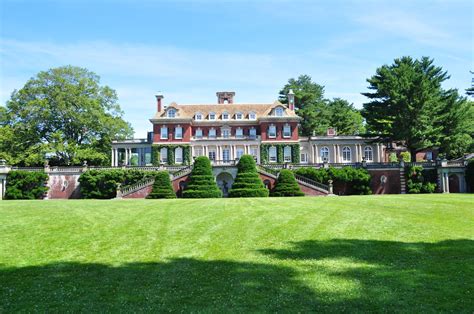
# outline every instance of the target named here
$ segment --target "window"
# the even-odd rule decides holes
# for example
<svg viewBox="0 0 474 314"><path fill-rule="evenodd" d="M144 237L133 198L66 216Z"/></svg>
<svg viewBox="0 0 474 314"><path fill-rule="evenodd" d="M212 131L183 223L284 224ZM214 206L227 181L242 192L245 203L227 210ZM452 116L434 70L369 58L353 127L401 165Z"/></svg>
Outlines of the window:
<svg viewBox="0 0 474 314"><path fill-rule="evenodd" d="M268 137L271 138L275 138L276 136L276 126L274 125L270 125L268 131Z"/></svg>
<svg viewBox="0 0 474 314"><path fill-rule="evenodd" d="M194 150L194 156L201 156L203 155L203 151L202 147L195 147Z"/></svg>
<svg viewBox="0 0 474 314"><path fill-rule="evenodd" d="M175 118L176 114L176 110L171 108L171 109L168 110L167 114L168 118Z"/></svg>
<svg viewBox="0 0 474 314"><path fill-rule="evenodd" d="M345 146L344 148L343 146L342 153L342 161L345 162L350 162L351 160L351 149L349 147Z"/></svg>
<svg viewBox="0 0 474 314"><path fill-rule="evenodd" d="M277 160L277 151L276 147L273 146L269 148L269 161L272 162L276 162Z"/></svg>
<svg viewBox="0 0 474 314"><path fill-rule="evenodd" d="M236 152L236 156L239 160L241 157L244 153L244 149L240 148L237 148Z"/></svg>
<svg viewBox="0 0 474 314"><path fill-rule="evenodd" d="M215 120L216 118L216 116L214 112L210 112L212 113L209 113L209 120Z"/></svg>
<svg viewBox="0 0 474 314"><path fill-rule="evenodd" d="M236 137L239 138L243 138L243 129L239 127L239 128L236 129Z"/></svg>
<svg viewBox="0 0 474 314"><path fill-rule="evenodd" d="M364 157L366 161L373 161L373 151L372 147L368 146L367 145L364 149Z"/></svg>
<svg viewBox="0 0 474 314"><path fill-rule="evenodd" d="M183 131L182 127L178 126L175 129L175 139L182 139Z"/></svg>
<svg viewBox="0 0 474 314"><path fill-rule="evenodd" d="M256 113L254 112L250 112L249 115L249 119L252 120L256 120Z"/></svg>
<svg viewBox="0 0 474 314"><path fill-rule="evenodd" d="M209 150L208 155L208 156L211 161L215 161L216 159L216 154L215 150Z"/></svg>
<svg viewBox="0 0 474 314"><path fill-rule="evenodd" d="M227 129L223 129L221 130L222 134L222 137L225 138L229 138L230 136L230 129L226 128Z"/></svg>
<svg viewBox="0 0 474 314"><path fill-rule="evenodd" d="M216 138L216 130L214 128L210 128L212 129L209 129L208 137L211 138Z"/></svg>
<svg viewBox="0 0 474 314"><path fill-rule="evenodd" d="M163 163L167 163L168 159L167 161L167 148L163 147L160 150L160 162Z"/></svg>
<svg viewBox="0 0 474 314"><path fill-rule="evenodd" d="M301 153L300 156L300 162L303 163L308 163L308 154L306 153Z"/></svg>
<svg viewBox="0 0 474 314"><path fill-rule="evenodd" d="M228 148L224 148L222 151L223 157L223 161L227 161L226 162L230 161L230 149Z"/></svg>
<svg viewBox="0 0 474 314"><path fill-rule="evenodd" d="M323 147L320 149L320 153L321 159L324 163L325 161L328 162L329 160L329 148L327 147Z"/></svg>
<svg viewBox="0 0 474 314"><path fill-rule="evenodd" d="M431 151L427 151L425 157L425 159L429 161L433 160L433 152Z"/></svg>
<svg viewBox="0 0 474 314"><path fill-rule="evenodd" d="M196 128L195 137L200 139L201 137L202 139L203 133L202 129L198 128L197 130Z"/></svg>
<svg viewBox="0 0 474 314"><path fill-rule="evenodd" d="M229 115L228 112L224 112L222 115L222 120L228 120L229 119Z"/></svg>
<svg viewBox="0 0 474 314"><path fill-rule="evenodd" d="M284 149L284 162L291 162L291 147L289 146L285 146Z"/></svg>
<svg viewBox="0 0 474 314"><path fill-rule="evenodd" d="M258 148L256 147L251 147L250 150L250 155L253 155L251 156L257 157L258 152Z"/></svg>
<svg viewBox="0 0 474 314"><path fill-rule="evenodd" d="M163 139L168 139L168 128L166 126L162 126L164 127L161 127L161 131L160 138Z"/></svg>
<svg viewBox="0 0 474 314"><path fill-rule="evenodd" d="M202 114L198 112L198 113L195 114L195 120L200 121L202 120Z"/></svg>
<svg viewBox="0 0 474 314"><path fill-rule="evenodd" d="M275 110L275 116L280 117L284 116L283 115L283 111L284 112L282 107L277 107Z"/></svg>
<svg viewBox="0 0 474 314"><path fill-rule="evenodd" d="M253 126L249 131L249 135L251 139L255 139L256 137L256 130Z"/></svg>
<svg viewBox="0 0 474 314"><path fill-rule="evenodd" d="M183 149L181 147L177 147L175 150L175 163L182 163L183 161Z"/></svg>
<svg viewBox="0 0 474 314"><path fill-rule="evenodd" d="M291 137L291 129L290 125L286 124L285 126L284 124L283 131L283 137L287 138Z"/></svg>
<svg viewBox="0 0 474 314"><path fill-rule="evenodd" d="M241 112L237 112L236 115L236 120L242 120L243 118L243 114Z"/></svg>

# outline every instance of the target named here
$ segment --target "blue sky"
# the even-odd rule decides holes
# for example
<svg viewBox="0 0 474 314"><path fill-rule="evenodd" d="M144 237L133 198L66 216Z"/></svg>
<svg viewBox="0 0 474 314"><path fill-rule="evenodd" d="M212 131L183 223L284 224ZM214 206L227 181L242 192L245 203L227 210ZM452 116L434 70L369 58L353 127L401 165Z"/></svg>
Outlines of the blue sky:
<svg viewBox="0 0 474 314"><path fill-rule="evenodd" d="M70 64L88 68L101 76L101 82L117 90L126 120L132 123L138 137L143 137L150 128L149 118L154 114L155 106L154 94L158 91L164 92L166 103L173 101L180 103L212 103L216 101L215 92L222 90L235 90L237 102L272 102L278 98L278 92L288 79L303 74L310 74L315 82L325 86L327 98L339 97L347 99L360 108L366 99L359 93L367 90L366 79L374 74L376 68L384 64L390 64L394 58L406 55L415 57L430 56L452 76L444 87L463 89L469 87L471 79L470 70L474 70L473 52L474 5L472 1L167 1L16 1L1 0L0 5L0 103L4 104L13 90L21 88L27 80L38 72L53 67Z"/></svg>

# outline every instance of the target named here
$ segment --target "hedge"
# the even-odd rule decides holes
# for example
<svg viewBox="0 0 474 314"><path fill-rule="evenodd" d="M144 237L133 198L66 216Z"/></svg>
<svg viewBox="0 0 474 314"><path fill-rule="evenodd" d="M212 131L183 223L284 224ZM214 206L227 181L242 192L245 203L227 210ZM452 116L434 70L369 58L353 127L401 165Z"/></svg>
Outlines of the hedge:
<svg viewBox="0 0 474 314"><path fill-rule="evenodd" d="M269 193L268 189L264 185L258 174L254 158L250 155L242 155L237 166L238 172L235 180L229 193L229 197L268 197Z"/></svg>
<svg viewBox="0 0 474 314"><path fill-rule="evenodd" d="M334 188L336 193L340 192L349 195L367 195L372 194L370 186L371 177L366 169L349 167L337 168L332 167L326 168L319 168L319 169L308 167L304 167L294 170L296 174L303 176L320 183L327 184L329 180L333 180Z"/></svg>
<svg viewBox="0 0 474 314"><path fill-rule="evenodd" d="M298 184L292 171L287 169L282 169L280 172L275 186L271 193L271 196L283 197L290 196L304 196L304 194L301 190Z"/></svg>
<svg viewBox="0 0 474 314"><path fill-rule="evenodd" d="M291 147L291 163L299 163L300 161L300 145L298 144L262 144L260 147L260 159L262 164L270 163L269 162L269 148L273 146L274 147L276 147L277 151L277 163L285 163L284 160L284 147L287 146Z"/></svg>
<svg viewBox="0 0 474 314"><path fill-rule="evenodd" d="M6 186L5 199L17 200L22 199L43 199L44 194L47 192L48 188L45 183L48 179L48 175L44 172L33 172L18 170L10 171L7 176L7 182Z"/></svg>
<svg viewBox="0 0 474 314"><path fill-rule="evenodd" d="M222 196L222 193L215 181L212 172L212 168L210 162L208 158L204 156L196 157L193 167L193 169L189 177L189 181L182 194L183 198L218 198Z"/></svg>
<svg viewBox="0 0 474 314"><path fill-rule="evenodd" d="M435 193L437 186L436 182L437 178L436 170L424 170L422 166L410 166L406 172L407 182L407 191L409 194L430 193Z"/></svg>
<svg viewBox="0 0 474 314"><path fill-rule="evenodd" d="M149 199L161 199L165 198L168 199L172 198L176 198L176 195L171 184L169 173L166 171L159 171L155 173L155 180L152 189L151 193L146 197Z"/></svg>
<svg viewBox="0 0 474 314"><path fill-rule="evenodd" d="M183 160L182 164L187 165L191 164L191 147L188 145L153 145L152 148L152 163L155 167L160 165L160 154L161 148L167 148L167 164L170 165L174 165L175 163L175 149L179 147L183 148L182 149L183 155L182 153Z"/></svg>
<svg viewBox="0 0 474 314"><path fill-rule="evenodd" d="M119 184L123 186L131 185L148 178L152 178L155 174L155 172L136 170L124 170L120 169L106 170L92 169L82 173L79 179L82 198L91 199L111 199L116 197L116 191Z"/></svg>

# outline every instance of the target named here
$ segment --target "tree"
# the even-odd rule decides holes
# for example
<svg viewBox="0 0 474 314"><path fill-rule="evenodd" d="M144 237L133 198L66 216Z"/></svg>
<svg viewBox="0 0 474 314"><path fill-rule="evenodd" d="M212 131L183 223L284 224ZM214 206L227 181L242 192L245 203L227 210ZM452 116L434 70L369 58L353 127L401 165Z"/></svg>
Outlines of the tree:
<svg viewBox="0 0 474 314"><path fill-rule="evenodd" d="M210 161L206 156L201 156L196 158L194 163L189 182L185 188L183 192L183 198L218 198L222 196L221 190L220 190L215 181L212 173L212 169Z"/></svg>
<svg viewBox="0 0 474 314"><path fill-rule="evenodd" d="M247 155L242 155L237 165L238 172L235 180L229 193L229 197L267 197L269 193L268 189L264 185L258 174L255 161L253 156Z"/></svg>
<svg viewBox="0 0 474 314"><path fill-rule="evenodd" d="M280 172L275 186L271 193L271 196L281 197L296 196L304 196L304 194L301 190L298 184L292 171L287 169L282 169Z"/></svg>
<svg viewBox="0 0 474 314"><path fill-rule="evenodd" d="M146 197L149 199L160 199L165 198L167 199L176 198L176 195L174 191L169 177L169 173L166 171L158 171L155 175L155 181L154 181L151 193Z"/></svg>
<svg viewBox="0 0 474 314"><path fill-rule="evenodd" d="M363 132L363 120L359 111L351 104L345 100L338 98L331 100L324 99L324 87L312 81L311 77L307 75L301 75L297 79L291 78L280 92L279 100L283 103L288 103L287 94L291 88L295 94L295 102L296 114L302 118L300 132L303 136L320 135L325 135L328 127L336 127L339 135L351 135Z"/></svg>
<svg viewBox="0 0 474 314"><path fill-rule="evenodd" d="M363 118L359 110L355 109L353 105L346 100L339 98L335 98L331 101L328 101L328 107L330 114L330 126L336 128L338 135L352 135L359 134L364 132Z"/></svg>
<svg viewBox="0 0 474 314"><path fill-rule="evenodd" d="M420 60L415 60L410 57L403 57L394 61L393 65L384 65L376 70L376 74L367 80L369 84L369 89L373 92L361 93L372 101L364 104L362 115L366 120L368 131L379 135L387 140L396 142L406 145L411 154L412 161L416 161L416 153L424 149L440 146L443 136L443 123L447 120L445 112L447 97L440 84L449 78L449 74L440 67L433 65L433 60L423 56Z"/></svg>
<svg viewBox="0 0 474 314"><path fill-rule="evenodd" d="M324 87L316 83L314 83L309 75L300 75L297 79L291 78L280 92L279 100L283 103L288 104L287 94L291 88L295 94L295 108L297 115L302 118L300 132L302 135L311 136L314 132L318 134L324 134L329 126L329 119L330 115L323 97L324 97Z"/></svg>
<svg viewBox="0 0 474 314"><path fill-rule="evenodd" d="M129 124L122 119L122 112L117 102L116 92L108 86L100 86L100 77L84 68L65 66L40 72L35 77L28 80L22 89L14 91L6 104L6 110L0 112L1 131L6 131L5 140L2 136L1 148L9 163L17 165L35 165L42 164L47 155L51 160L51 164L63 165L80 164L87 159L89 164L108 164L112 139L119 139L133 136L133 131ZM12 139L10 133L15 135Z"/></svg>

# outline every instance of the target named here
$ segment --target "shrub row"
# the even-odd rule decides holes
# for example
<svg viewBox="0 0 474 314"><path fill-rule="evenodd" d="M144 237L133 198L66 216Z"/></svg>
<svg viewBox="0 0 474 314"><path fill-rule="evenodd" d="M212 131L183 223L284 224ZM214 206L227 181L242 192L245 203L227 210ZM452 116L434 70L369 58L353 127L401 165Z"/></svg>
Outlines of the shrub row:
<svg viewBox="0 0 474 314"><path fill-rule="evenodd" d="M407 181L407 191L409 194L430 193L435 193L437 186L436 182L437 178L436 170L429 170L425 169L421 166L412 166L406 171Z"/></svg>
<svg viewBox="0 0 474 314"><path fill-rule="evenodd" d="M48 179L48 175L44 172L32 172L26 171L17 170L13 171L10 171L7 176L7 181L5 195L5 199L17 200L22 199L42 199L48 188L45 183Z"/></svg>
<svg viewBox="0 0 474 314"><path fill-rule="evenodd" d="M82 198L91 199L111 199L116 197L116 191L119 184L123 186L135 184L144 179L151 178L155 175L155 172L139 170L121 170L123 169L105 170L92 169L82 173L79 179Z"/></svg>
<svg viewBox="0 0 474 314"><path fill-rule="evenodd" d="M335 194L340 192L349 195L367 195L373 193L371 192L370 183L371 177L366 169L349 167L337 168L332 167L319 169L308 167L305 167L295 170L296 174L303 176L320 183L328 184L329 180L333 180Z"/></svg>

